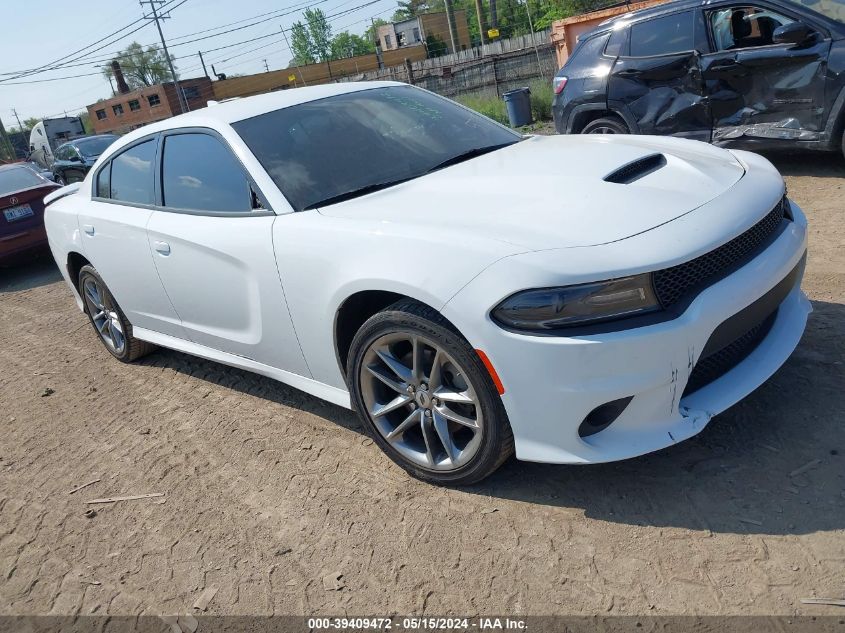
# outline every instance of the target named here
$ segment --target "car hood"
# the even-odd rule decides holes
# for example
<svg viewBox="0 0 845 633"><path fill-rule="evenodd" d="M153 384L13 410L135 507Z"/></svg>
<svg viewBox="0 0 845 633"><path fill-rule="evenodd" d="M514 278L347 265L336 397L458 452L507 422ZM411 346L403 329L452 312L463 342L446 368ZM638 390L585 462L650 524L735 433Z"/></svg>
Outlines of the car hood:
<svg viewBox="0 0 845 633"><path fill-rule="evenodd" d="M633 136L574 135L529 137L524 141L381 191L318 209L322 215L377 222L385 230L388 224L400 223L426 233L448 231L496 240L530 250L596 245L621 240L669 222L699 207L726 191L744 175L744 168L730 152L703 143L665 137ZM654 163L634 170L632 183L624 184L604 180L610 173L658 154Z"/></svg>

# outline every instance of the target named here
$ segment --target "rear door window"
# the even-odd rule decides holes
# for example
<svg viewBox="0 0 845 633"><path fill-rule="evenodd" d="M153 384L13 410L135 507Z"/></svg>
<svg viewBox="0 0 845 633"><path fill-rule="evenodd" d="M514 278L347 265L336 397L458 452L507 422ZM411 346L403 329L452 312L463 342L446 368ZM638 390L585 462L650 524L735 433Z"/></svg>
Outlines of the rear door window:
<svg viewBox="0 0 845 633"><path fill-rule="evenodd" d="M631 57L643 57L667 55L691 51L694 49L694 15L692 11L686 11L652 19L631 25L630 52Z"/></svg>
<svg viewBox="0 0 845 633"><path fill-rule="evenodd" d="M252 210L251 190L243 169L230 150L217 138L207 134L197 133L185 133L165 137L163 154L162 179L164 206L179 209L219 212L248 212Z"/></svg>
<svg viewBox="0 0 845 633"><path fill-rule="evenodd" d="M566 65L570 68L574 68L591 67L595 65L596 61L602 54L610 38L610 32L604 32L589 39L579 41L575 50Z"/></svg>
<svg viewBox="0 0 845 633"><path fill-rule="evenodd" d="M149 140L128 149L111 160L110 198L116 201L140 204L155 204L154 181L154 168L156 149L156 140Z"/></svg>
<svg viewBox="0 0 845 633"><path fill-rule="evenodd" d="M620 28L613 31L605 49L605 55L614 58L625 54L624 48L627 39L628 29L626 28Z"/></svg>

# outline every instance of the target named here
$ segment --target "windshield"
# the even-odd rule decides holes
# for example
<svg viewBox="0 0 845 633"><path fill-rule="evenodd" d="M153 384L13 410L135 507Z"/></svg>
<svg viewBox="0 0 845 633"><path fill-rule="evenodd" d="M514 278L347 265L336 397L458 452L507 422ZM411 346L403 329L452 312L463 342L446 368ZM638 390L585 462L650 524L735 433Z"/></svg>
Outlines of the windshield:
<svg viewBox="0 0 845 633"><path fill-rule="evenodd" d="M791 0L795 3L811 9L827 17L845 24L845 0Z"/></svg>
<svg viewBox="0 0 845 633"><path fill-rule="evenodd" d="M98 156L118 138L114 136L104 136L102 137L95 137L88 139L78 141L73 143L84 157L94 157Z"/></svg>
<svg viewBox="0 0 845 633"><path fill-rule="evenodd" d="M521 136L449 100L410 86L397 86L365 90L326 98L281 109L232 124L293 207L297 211L353 196L354 192L366 193L390 184L420 176L463 154L468 159L485 148L498 147L518 142Z"/></svg>
<svg viewBox="0 0 845 633"><path fill-rule="evenodd" d="M46 184L44 179L29 168L24 166L0 170L0 196L6 196L19 191Z"/></svg>

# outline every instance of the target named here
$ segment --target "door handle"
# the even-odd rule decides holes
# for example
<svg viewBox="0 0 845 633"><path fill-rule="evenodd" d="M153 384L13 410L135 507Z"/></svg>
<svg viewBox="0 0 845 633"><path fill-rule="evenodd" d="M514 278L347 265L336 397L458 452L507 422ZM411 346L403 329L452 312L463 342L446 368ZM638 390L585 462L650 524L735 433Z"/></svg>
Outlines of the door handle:
<svg viewBox="0 0 845 633"><path fill-rule="evenodd" d="M94 236L95 232L94 226L89 224L85 224L84 226L83 224L83 229L86 234L90 236Z"/></svg>
<svg viewBox="0 0 845 633"><path fill-rule="evenodd" d="M161 241L155 241L154 244L154 249L162 255L167 256L171 253L171 249L169 244L165 242Z"/></svg>

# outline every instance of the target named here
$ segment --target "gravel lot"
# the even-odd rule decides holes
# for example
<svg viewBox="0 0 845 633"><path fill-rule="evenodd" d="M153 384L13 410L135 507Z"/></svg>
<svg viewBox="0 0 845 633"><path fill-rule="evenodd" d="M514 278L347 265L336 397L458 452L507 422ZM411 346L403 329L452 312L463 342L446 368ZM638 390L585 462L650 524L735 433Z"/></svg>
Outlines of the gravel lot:
<svg viewBox="0 0 845 633"><path fill-rule="evenodd" d="M786 366L747 400L715 419L699 437L661 453L617 464L571 467L511 462L481 486L463 490L441 489L415 482L387 460L364 434L354 415L273 381L164 349L131 366L112 360L75 306L49 257L0 270L0 614L153 614L186 612L205 588L217 588L207 613L236 614L618 614L845 614L841 608L800 604L805 597L845 598L845 162L837 155L771 155L811 221L810 252L805 288L815 307L802 343ZM97 506L94 518L84 517L88 499L159 492L167 496ZM70 489L95 479L101 481L70 495ZM325 583L342 575L334 588Z"/></svg>

